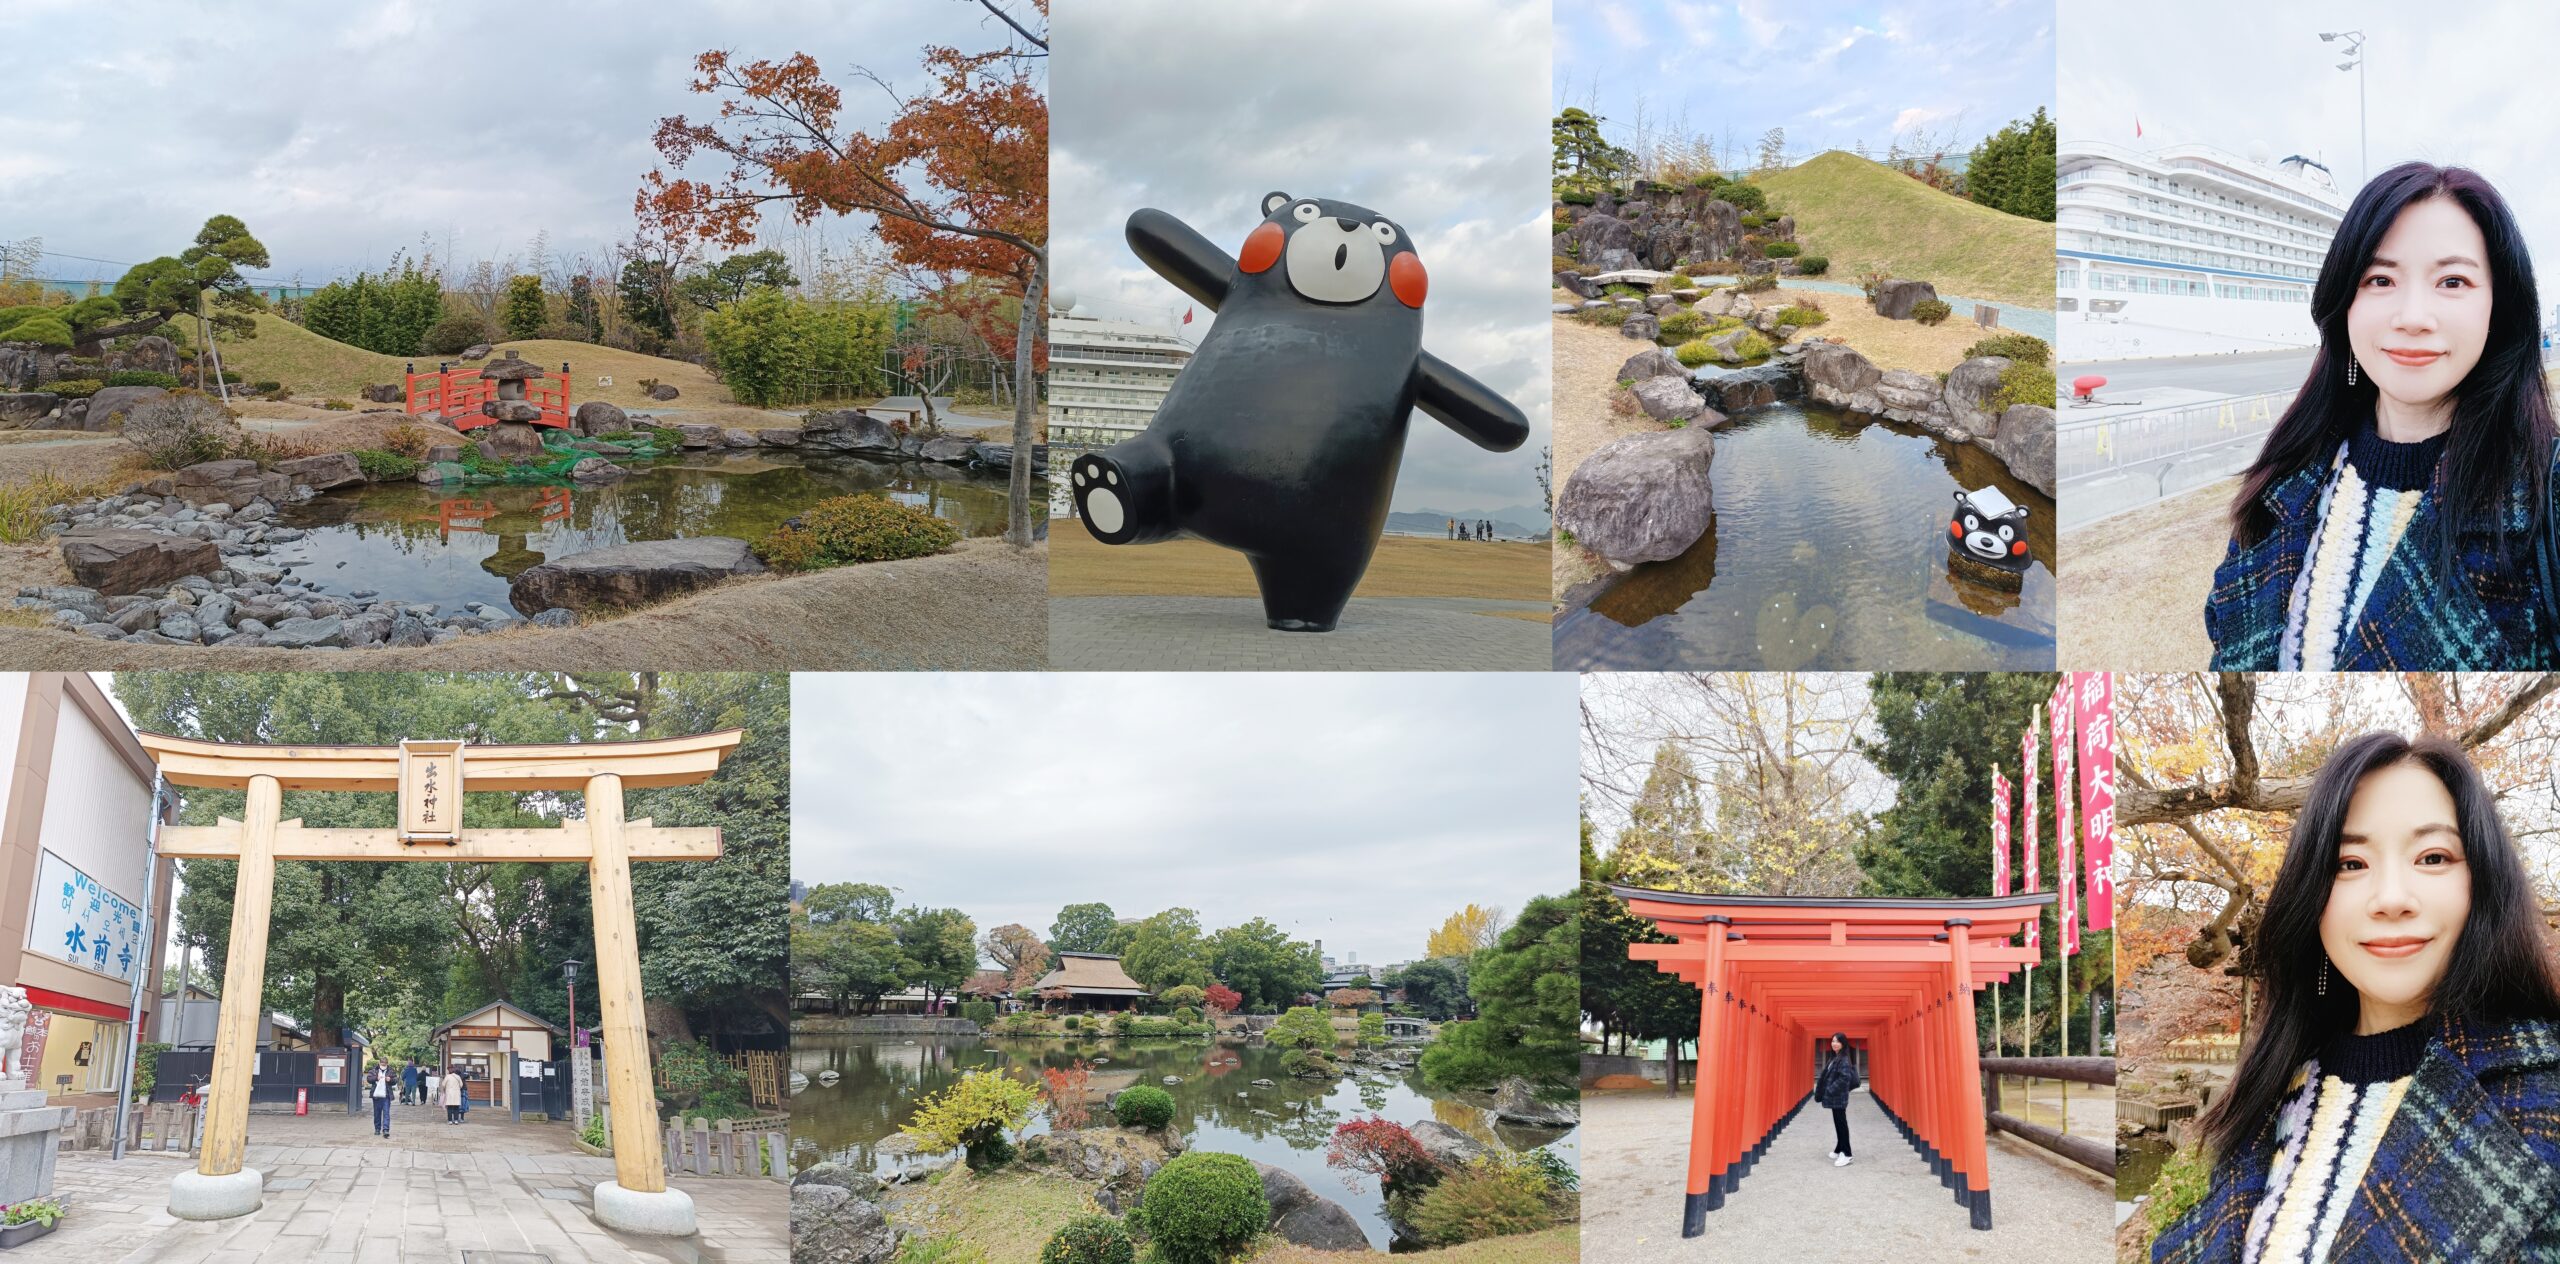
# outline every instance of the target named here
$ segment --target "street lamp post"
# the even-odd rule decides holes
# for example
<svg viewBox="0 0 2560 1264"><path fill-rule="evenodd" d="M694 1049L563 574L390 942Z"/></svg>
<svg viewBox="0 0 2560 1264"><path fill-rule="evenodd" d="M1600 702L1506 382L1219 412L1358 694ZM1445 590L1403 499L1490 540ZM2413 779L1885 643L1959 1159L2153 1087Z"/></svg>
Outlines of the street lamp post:
<svg viewBox="0 0 2560 1264"><path fill-rule="evenodd" d="M575 987L578 969L581 963L575 959L569 959L563 962L564 980L567 986L570 1037L573 1047L576 1041L577 1028L575 1002Z"/></svg>
<svg viewBox="0 0 2560 1264"><path fill-rule="evenodd" d="M2366 59L2364 52L2365 34L2359 30L2340 32L2322 32L2319 37L2324 42L2333 42L2340 39L2347 40L2346 54L2352 59L2338 64L2337 69L2341 71L2353 70L2357 72L2359 93L2359 149L2360 183L2370 181L2369 158L2366 145L2365 78L2363 69Z"/></svg>

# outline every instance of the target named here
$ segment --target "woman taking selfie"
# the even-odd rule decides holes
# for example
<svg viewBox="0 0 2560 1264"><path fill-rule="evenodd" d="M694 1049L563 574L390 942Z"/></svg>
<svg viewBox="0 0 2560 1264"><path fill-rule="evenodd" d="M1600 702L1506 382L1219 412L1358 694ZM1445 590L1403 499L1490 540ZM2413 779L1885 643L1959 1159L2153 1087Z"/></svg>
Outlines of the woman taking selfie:
<svg viewBox="0 0 2560 1264"><path fill-rule="evenodd" d="M2475 172L2411 162L2382 173L2358 193L2328 251L2310 301L2321 340L2308 376L2246 473L2232 507L2232 539L2204 611L2216 670L2513 669L2560 663L2560 589L2555 586L2551 473L2556 431L2541 360L2538 299L2523 237L2502 197Z"/></svg>
<svg viewBox="0 0 2560 1264"><path fill-rule="evenodd" d="M2560 1260L2560 1000L2535 898L2491 794L2458 745L2375 732L2342 744L2313 778L2253 943L2260 987L2255 1031L2228 1086L2199 1123L2213 1163L2206 1193L2155 1240L2154 1261L2271 1264L2341 1260Z"/></svg>

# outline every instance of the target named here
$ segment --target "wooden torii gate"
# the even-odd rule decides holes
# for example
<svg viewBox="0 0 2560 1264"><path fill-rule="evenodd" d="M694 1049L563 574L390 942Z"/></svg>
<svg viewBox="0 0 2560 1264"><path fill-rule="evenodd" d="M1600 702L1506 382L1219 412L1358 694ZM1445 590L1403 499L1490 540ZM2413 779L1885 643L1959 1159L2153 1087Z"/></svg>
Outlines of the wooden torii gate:
<svg viewBox="0 0 2560 1264"><path fill-rule="evenodd" d="M1683 1236L1694 1237L1812 1094L1820 1048L1836 1030L1868 1053L1870 1093L1982 1231L1992 1228L1974 991L2035 962L2035 951L2011 942L2058 894L2042 892L1995 898L1925 899L1711 896L1613 885L1630 910L1678 942L1632 944L1628 955L1703 988Z"/></svg>
<svg viewBox="0 0 2560 1264"><path fill-rule="evenodd" d="M263 1176L244 1165L247 1118L261 1007L276 860L581 862L588 867L595 938L595 978L610 1095L615 1177L596 1189L596 1214L607 1225L635 1232L686 1235L695 1231L690 1198L666 1184L644 1021L630 866L636 861L717 860L723 847L717 827L663 827L624 819L625 790L694 784L708 779L744 737L739 729L683 737L593 744L486 745L414 740L382 747L233 745L143 732L139 739L170 785L245 790L243 820L161 828L158 852L174 858L234 860L238 868L202 1147L197 1168L173 1179L170 1211L186 1219L221 1219L253 1212L262 1200ZM475 829L461 826L461 792L583 791L585 816L550 828ZM397 828L309 828L279 815L284 790L392 791L400 798Z"/></svg>

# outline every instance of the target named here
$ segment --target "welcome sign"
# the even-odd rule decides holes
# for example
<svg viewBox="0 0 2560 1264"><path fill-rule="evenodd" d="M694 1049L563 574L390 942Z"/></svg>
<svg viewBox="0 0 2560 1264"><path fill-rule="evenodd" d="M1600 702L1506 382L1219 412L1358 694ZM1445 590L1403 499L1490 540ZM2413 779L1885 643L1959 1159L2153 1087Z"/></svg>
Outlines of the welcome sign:
<svg viewBox="0 0 2560 1264"><path fill-rule="evenodd" d="M49 850L42 850L27 945L30 951L119 979L129 980L147 964L147 936L142 909Z"/></svg>

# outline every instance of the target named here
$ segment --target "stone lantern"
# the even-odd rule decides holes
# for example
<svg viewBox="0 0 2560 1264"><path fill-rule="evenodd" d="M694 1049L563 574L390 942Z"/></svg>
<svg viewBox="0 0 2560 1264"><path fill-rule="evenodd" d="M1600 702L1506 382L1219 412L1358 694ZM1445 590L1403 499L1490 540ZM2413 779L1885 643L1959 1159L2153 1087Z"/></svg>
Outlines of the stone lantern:
<svg viewBox="0 0 2560 1264"><path fill-rule="evenodd" d="M541 418L541 409L527 398L526 382L546 375L540 365L520 359L512 348L500 359L488 362L479 375L483 381L494 382L496 398L480 406L482 413L496 421L479 436L483 449L500 460L523 460L537 458L544 454L540 436L533 423Z"/></svg>

